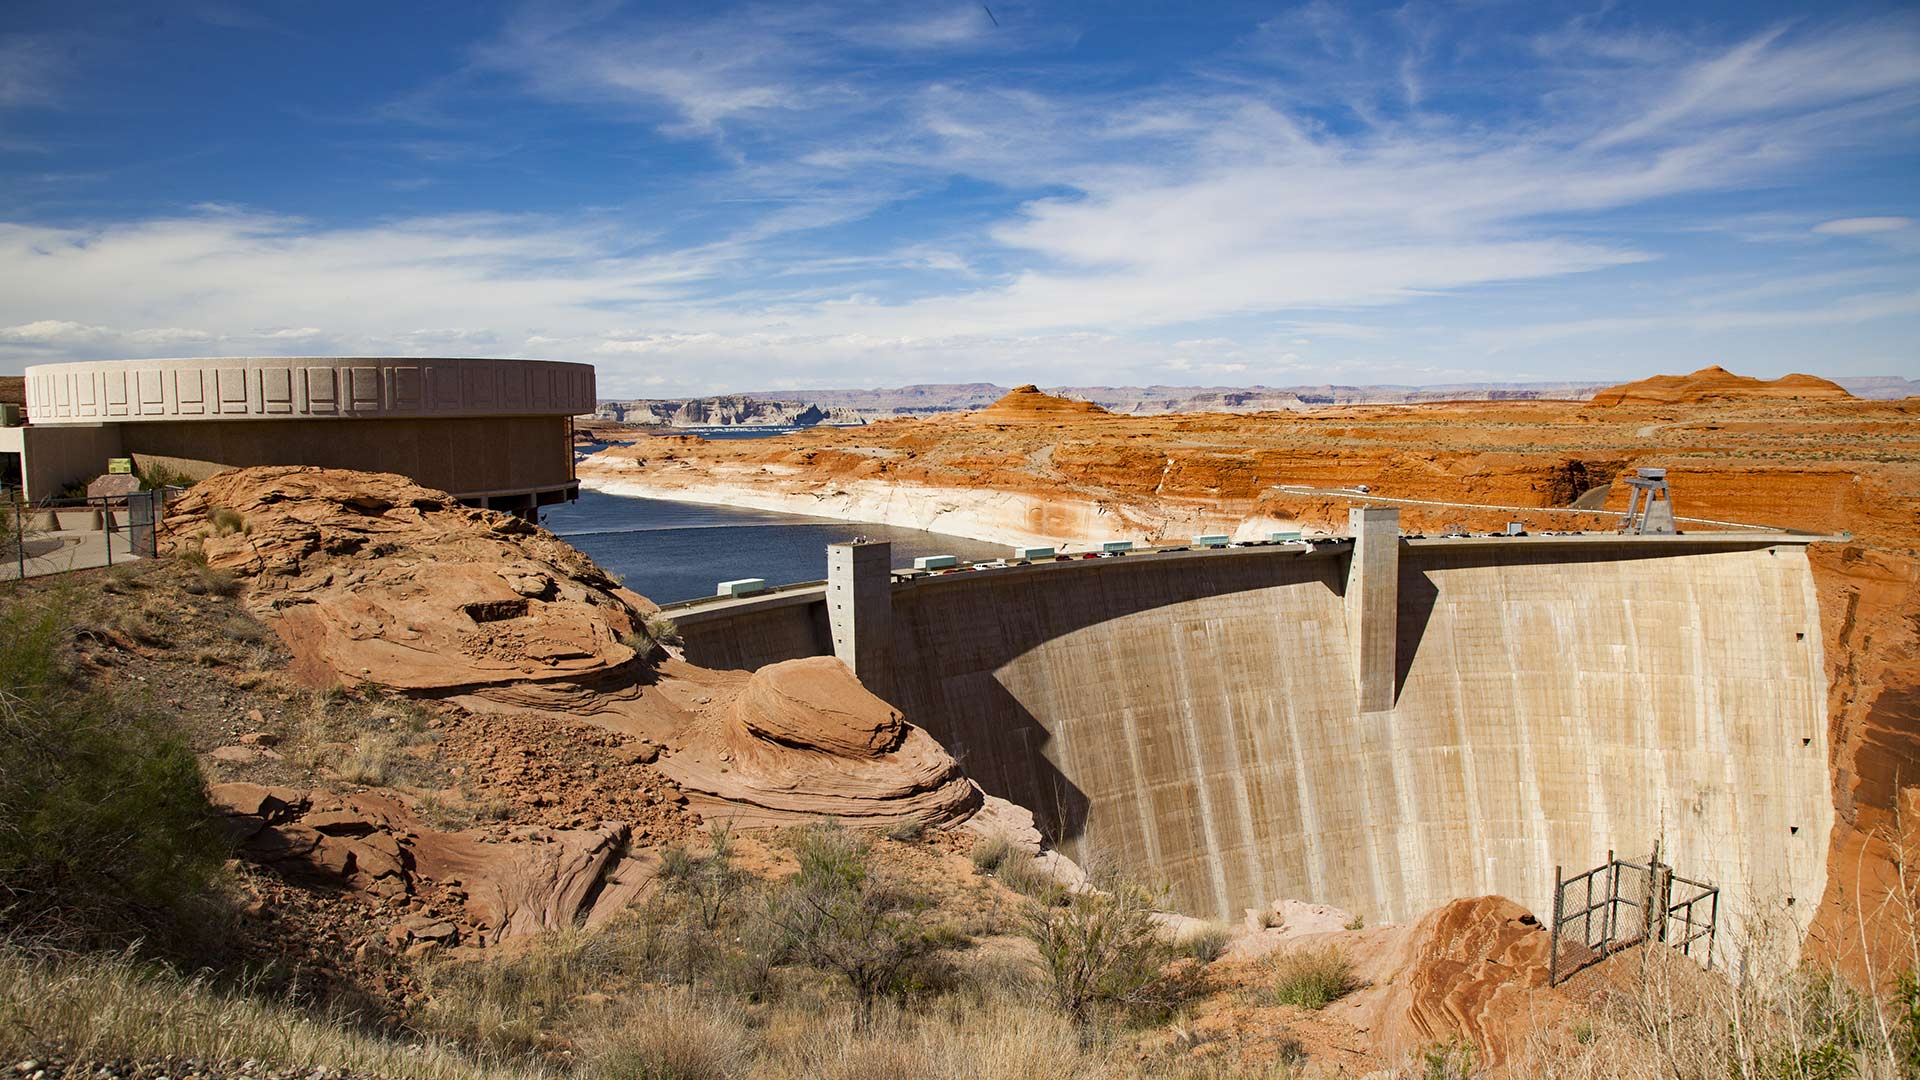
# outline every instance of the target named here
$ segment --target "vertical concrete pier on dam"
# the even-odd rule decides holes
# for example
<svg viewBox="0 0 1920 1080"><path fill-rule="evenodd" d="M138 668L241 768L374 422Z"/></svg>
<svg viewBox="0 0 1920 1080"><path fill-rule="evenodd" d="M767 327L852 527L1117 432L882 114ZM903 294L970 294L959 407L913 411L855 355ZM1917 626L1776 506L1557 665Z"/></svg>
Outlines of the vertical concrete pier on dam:
<svg viewBox="0 0 1920 1080"><path fill-rule="evenodd" d="M1726 534L1655 537L1586 536L1388 541L1398 564L1391 584L1391 668L1371 683L1359 669L1366 597L1353 595L1353 542L1141 555L915 578L891 586L891 700L943 742L987 790L1030 807L1070 854L1105 856L1168 881L1182 911L1227 918L1281 896L1336 904L1376 921L1401 921L1454 897L1500 892L1548 914L1554 865L1592 866L1610 849L1643 854L1657 840L1679 872L1721 884L1731 931L1758 906L1777 911L1804 930L1823 891L1832 814L1820 620L1803 536ZM819 588L746 601L704 603L674 611L693 662L748 668L792 656L835 653Z"/></svg>

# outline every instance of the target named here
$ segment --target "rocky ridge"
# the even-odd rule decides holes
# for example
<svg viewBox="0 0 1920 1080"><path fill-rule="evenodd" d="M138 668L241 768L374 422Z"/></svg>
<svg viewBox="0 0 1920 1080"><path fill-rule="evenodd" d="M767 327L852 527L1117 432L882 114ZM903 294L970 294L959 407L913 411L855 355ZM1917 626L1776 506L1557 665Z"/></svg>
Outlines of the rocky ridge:
<svg viewBox="0 0 1920 1080"><path fill-rule="evenodd" d="M1810 375L1790 374L1771 381L1736 375L1716 365L1681 376L1657 376L1601 390L1590 399L1593 406L1607 408L1628 404L1647 405L1668 405L1723 400L1749 401L1775 399L1802 400L1828 400L1851 399L1852 395L1837 383Z"/></svg>

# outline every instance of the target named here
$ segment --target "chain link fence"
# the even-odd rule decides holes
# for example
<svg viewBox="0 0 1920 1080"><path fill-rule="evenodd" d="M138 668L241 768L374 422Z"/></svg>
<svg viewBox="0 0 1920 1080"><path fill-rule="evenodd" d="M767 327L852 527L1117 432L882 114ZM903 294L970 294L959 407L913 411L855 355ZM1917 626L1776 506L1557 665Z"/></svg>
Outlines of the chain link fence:
<svg viewBox="0 0 1920 1080"><path fill-rule="evenodd" d="M1549 980L1551 986L1623 949L1654 943L1678 949L1685 955L1702 957L1707 967L1712 968L1719 892L1715 885L1677 876L1669 865L1660 862L1658 846L1646 863L1616 858L1611 850L1605 863L1569 877L1556 865Z"/></svg>
<svg viewBox="0 0 1920 1080"><path fill-rule="evenodd" d="M162 488L123 495L21 502L10 492L0 493L0 580L17 579L105 566L157 555L157 540L168 497L168 489Z"/></svg>

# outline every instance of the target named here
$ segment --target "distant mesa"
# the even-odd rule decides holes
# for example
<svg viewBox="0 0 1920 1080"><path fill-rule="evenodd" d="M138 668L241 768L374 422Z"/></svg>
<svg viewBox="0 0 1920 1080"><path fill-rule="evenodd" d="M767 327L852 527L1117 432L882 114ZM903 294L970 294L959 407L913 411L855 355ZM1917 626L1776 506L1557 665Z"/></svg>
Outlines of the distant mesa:
<svg viewBox="0 0 1920 1080"><path fill-rule="evenodd" d="M1793 373L1771 381L1736 375L1716 365L1685 375L1656 376L1602 390L1593 397L1592 406L1613 407L1626 404L1678 404L1720 400L1829 400L1852 399L1853 395L1835 382L1809 375Z"/></svg>
<svg viewBox="0 0 1920 1080"><path fill-rule="evenodd" d="M1014 422L1019 423L1042 422L1111 415L1108 410L1090 402L1047 394L1031 383L1015 388L993 404L973 415L982 420L1001 423Z"/></svg>

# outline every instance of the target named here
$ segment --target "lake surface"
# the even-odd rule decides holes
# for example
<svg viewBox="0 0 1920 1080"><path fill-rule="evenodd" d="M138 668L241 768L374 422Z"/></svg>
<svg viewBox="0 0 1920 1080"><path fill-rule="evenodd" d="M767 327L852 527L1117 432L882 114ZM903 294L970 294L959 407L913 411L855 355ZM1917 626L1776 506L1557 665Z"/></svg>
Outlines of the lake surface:
<svg viewBox="0 0 1920 1080"><path fill-rule="evenodd" d="M689 504L581 490L579 501L543 509L542 524L622 579L626 586L660 604L714 594L718 581L752 577L765 578L770 586L825 578L827 545L860 536L891 542L894 566L906 567L918 556L951 553L964 561L1006 557L1010 548L976 540L876 524L856 523L755 510Z"/></svg>

